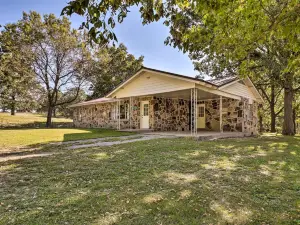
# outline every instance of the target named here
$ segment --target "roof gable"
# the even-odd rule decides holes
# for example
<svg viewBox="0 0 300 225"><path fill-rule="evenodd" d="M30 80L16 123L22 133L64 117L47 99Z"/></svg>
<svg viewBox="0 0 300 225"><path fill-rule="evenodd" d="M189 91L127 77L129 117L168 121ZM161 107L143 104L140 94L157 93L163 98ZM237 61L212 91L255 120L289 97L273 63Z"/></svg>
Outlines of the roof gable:
<svg viewBox="0 0 300 225"><path fill-rule="evenodd" d="M176 74L158 70L142 67L138 72L122 83L110 93L105 96L108 97L123 97L128 96L129 93L125 94L121 89L130 89L134 94L133 96L148 94L152 94L161 92L172 91L180 90L194 87L195 83L200 84L207 87L214 88L218 88L216 86L206 81L199 79L187 76ZM152 82L144 80L144 84L140 82L140 78L145 75L142 74L147 74L149 80L153 77L154 82ZM152 90L144 93L143 89L145 90L149 88L150 84ZM156 91L157 86L163 87L159 90L159 87ZM136 83L132 86L133 81ZM146 85L146 87L143 86Z"/></svg>

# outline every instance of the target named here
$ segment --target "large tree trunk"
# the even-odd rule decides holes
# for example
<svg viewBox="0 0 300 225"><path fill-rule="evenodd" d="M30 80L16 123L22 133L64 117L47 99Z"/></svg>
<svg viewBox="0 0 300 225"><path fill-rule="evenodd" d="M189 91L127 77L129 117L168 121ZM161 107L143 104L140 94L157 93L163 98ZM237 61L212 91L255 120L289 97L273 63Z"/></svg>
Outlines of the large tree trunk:
<svg viewBox="0 0 300 225"><path fill-rule="evenodd" d="M275 106L273 106L275 105L271 106L270 114L271 120L271 132L274 132L272 133L276 132L276 117L275 110Z"/></svg>
<svg viewBox="0 0 300 225"><path fill-rule="evenodd" d="M53 111L53 117L56 118L56 108L54 106Z"/></svg>
<svg viewBox="0 0 300 225"><path fill-rule="evenodd" d="M12 95L11 108L11 115L15 115L15 105L16 105L15 101L15 97L16 96Z"/></svg>
<svg viewBox="0 0 300 225"><path fill-rule="evenodd" d="M296 125L296 111L297 110L293 109L293 116L294 130L294 134L298 133L297 132Z"/></svg>
<svg viewBox="0 0 300 225"><path fill-rule="evenodd" d="M263 125L263 119L262 115L259 115L259 132L262 133L263 133L264 130Z"/></svg>
<svg viewBox="0 0 300 225"><path fill-rule="evenodd" d="M285 135L295 135L294 123L293 118L293 75L291 74L287 74L286 79L284 86L284 116L283 129L282 134Z"/></svg>
<svg viewBox="0 0 300 225"><path fill-rule="evenodd" d="M48 127L48 128L52 126L52 119L53 107L49 105L48 108L47 116L46 127Z"/></svg>

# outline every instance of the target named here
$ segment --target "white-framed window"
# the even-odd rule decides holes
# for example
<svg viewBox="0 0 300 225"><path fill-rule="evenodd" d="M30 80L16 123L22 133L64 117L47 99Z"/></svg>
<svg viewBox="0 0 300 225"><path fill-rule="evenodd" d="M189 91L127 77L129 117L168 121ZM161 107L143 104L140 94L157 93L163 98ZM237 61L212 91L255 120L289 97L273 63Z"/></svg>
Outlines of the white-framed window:
<svg viewBox="0 0 300 225"><path fill-rule="evenodd" d="M124 105L120 105L120 119L129 119L129 104L122 104Z"/></svg>
<svg viewBox="0 0 300 225"><path fill-rule="evenodd" d="M118 106L117 105L113 105L110 112L110 118L113 120L117 119L117 112L118 112L117 108Z"/></svg>

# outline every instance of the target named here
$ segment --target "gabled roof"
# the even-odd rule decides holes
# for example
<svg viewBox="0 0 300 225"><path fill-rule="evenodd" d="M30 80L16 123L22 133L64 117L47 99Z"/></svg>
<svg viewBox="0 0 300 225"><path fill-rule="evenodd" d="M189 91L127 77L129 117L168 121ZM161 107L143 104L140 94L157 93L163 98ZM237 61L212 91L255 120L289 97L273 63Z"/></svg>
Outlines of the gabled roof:
<svg viewBox="0 0 300 225"><path fill-rule="evenodd" d="M202 79L195 78L190 76L187 76L179 74L169 72L155 69L150 68L142 66L140 70L139 70L133 75L126 80L120 84L112 91L105 96L108 97L109 97L119 89L132 80L141 73L144 72L152 72L163 75L168 76L172 76L172 77L180 79L191 82L201 84L208 87L216 89L219 87L209 82Z"/></svg>
<svg viewBox="0 0 300 225"><path fill-rule="evenodd" d="M208 82L217 86L220 87L224 85L228 84L239 79L239 78L235 76L230 76L232 77L219 78L207 80L207 82Z"/></svg>
<svg viewBox="0 0 300 225"><path fill-rule="evenodd" d="M86 101L71 105L71 106L68 107L70 108L75 107L88 105L92 105L102 103L114 102L118 101L118 99L112 98L97 98L99 99L89 100L91 101Z"/></svg>
<svg viewBox="0 0 300 225"><path fill-rule="evenodd" d="M219 91L221 91L225 93L227 93L222 90L226 87L240 81L241 79L235 76L228 77L224 78L219 78L207 80L200 79L192 77L174 73L164 71L150 68L146 67L143 67L133 75L123 82L117 86L114 90L107 94L105 98L94 99L94 100L79 103L69 106L72 107L90 105L102 103L113 102L119 101L119 99L113 98L111 98L112 94L124 86L132 80L137 76L143 72L152 72L161 75L172 77L204 86L205 89L209 88L213 90L214 92ZM257 99L259 99L263 102L262 98L255 87L251 81L249 77L246 78L242 80L245 81L247 86L253 91Z"/></svg>
<svg viewBox="0 0 300 225"><path fill-rule="evenodd" d="M194 81L199 81L204 82L211 85L215 85L214 84L208 81L203 79L199 79L194 77L178 74L165 71L155 69L146 67L143 66L140 70L144 69L145 70L161 73L162 73L173 76L181 78L188 79Z"/></svg>

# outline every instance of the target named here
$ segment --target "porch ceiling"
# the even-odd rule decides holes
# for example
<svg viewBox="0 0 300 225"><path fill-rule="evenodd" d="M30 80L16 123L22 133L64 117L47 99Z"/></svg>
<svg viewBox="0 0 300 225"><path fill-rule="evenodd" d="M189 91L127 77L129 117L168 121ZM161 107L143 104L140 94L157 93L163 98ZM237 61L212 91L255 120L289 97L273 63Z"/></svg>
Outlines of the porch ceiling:
<svg viewBox="0 0 300 225"><path fill-rule="evenodd" d="M171 92L161 93L156 94L154 95L158 97L171 98L177 98L189 100L191 99L191 89L185 89L187 90L183 90ZM221 96L211 93L198 89L198 100L215 99L219 99L220 97Z"/></svg>

